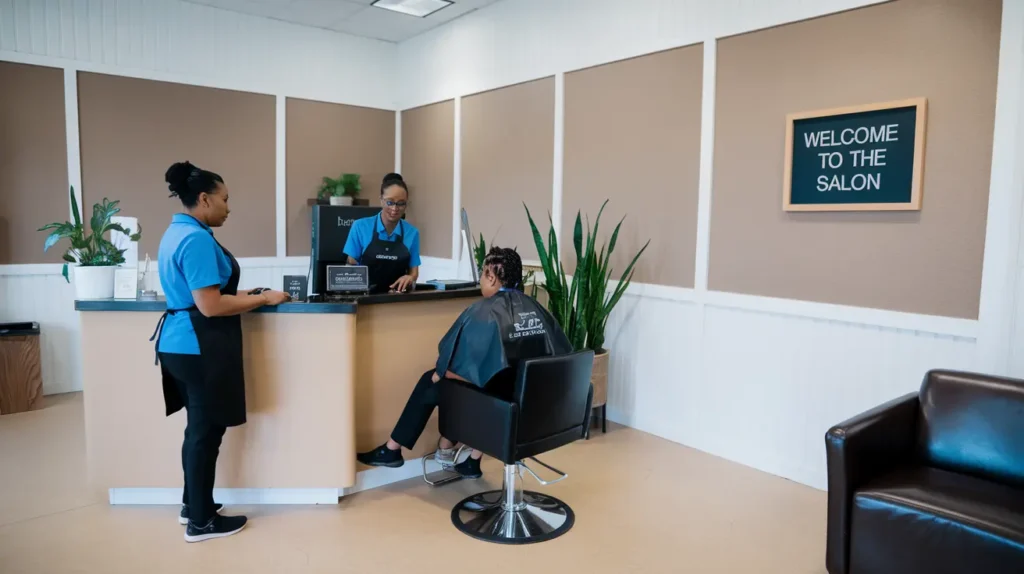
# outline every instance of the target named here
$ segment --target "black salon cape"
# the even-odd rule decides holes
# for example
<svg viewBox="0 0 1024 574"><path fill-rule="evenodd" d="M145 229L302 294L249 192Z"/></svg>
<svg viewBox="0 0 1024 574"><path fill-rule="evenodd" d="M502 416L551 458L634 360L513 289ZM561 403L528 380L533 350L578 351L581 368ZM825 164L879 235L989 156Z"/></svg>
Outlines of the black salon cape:
<svg viewBox="0 0 1024 574"><path fill-rule="evenodd" d="M439 343L436 372L441 375L451 371L482 389L498 372L517 367L520 360L571 353L573 349L569 341L550 313L534 299L519 291L507 290L476 302L462 313Z"/></svg>

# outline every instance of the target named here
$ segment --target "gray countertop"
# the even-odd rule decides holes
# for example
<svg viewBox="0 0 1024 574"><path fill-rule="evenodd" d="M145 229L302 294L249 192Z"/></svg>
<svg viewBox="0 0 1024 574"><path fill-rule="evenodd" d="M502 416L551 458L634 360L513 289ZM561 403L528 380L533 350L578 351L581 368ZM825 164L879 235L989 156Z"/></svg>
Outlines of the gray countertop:
<svg viewBox="0 0 1024 574"><path fill-rule="evenodd" d="M274 307L263 307L253 311L259 313L355 313L358 306L444 300L480 297L481 293L479 288L450 290L425 290L402 294L365 295L328 301L291 302ZM162 312L166 310L166 301L162 298L154 300L117 300L113 299L93 300L76 300L75 309L79 311L92 312Z"/></svg>

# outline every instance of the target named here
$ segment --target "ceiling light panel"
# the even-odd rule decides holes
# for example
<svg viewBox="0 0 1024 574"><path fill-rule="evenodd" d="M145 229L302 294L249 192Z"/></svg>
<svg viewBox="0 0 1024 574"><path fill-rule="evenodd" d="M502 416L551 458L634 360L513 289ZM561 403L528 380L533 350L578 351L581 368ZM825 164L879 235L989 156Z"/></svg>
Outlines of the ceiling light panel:
<svg viewBox="0 0 1024 574"><path fill-rule="evenodd" d="M376 0L371 6L413 16L423 18L428 16L436 12L453 4L453 0Z"/></svg>

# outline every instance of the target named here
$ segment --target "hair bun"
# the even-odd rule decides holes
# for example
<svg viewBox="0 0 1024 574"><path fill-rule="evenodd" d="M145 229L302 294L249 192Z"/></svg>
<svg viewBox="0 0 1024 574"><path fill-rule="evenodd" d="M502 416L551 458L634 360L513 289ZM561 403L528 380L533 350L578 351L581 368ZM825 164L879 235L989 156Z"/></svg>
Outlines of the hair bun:
<svg viewBox="0 0 1024 574"><path fill-rule="evenodd" d="M175 163L168 168L165 174L165 180L172 194L176 195L187 188L187 181L192 174L195 168L189 161L184 162L179 162Z"/></svg>
<svg viewBox="0 0 1024 574"><path fill-rule="evenodd" d="M396 173L390 173L383 177L383 183L396 182L404 182L403 178L400 174Z"/></svg>

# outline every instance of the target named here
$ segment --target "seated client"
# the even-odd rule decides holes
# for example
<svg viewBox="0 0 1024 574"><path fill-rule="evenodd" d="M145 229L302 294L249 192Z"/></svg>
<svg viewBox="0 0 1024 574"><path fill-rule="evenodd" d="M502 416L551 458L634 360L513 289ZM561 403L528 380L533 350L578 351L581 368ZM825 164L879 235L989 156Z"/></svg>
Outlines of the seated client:
<svg viewBox="0 0 1024 574"><path fill-rule="evenodd" d="M439 391L436 384L443 378L459 384L473 385L506 400L511 400L518 363L523 360L571 353L573 349L567 338L552 316L536 300L522 293L522 264L519 254L513 249L493 247L485 259L480 280L483 299L473 304L462 313L439 343L439 355L435 368L423 374L416 385L388 441L376 449L356 456L365 465L397 468L404 464L401 448L413 449L439 401ZM480 478L480 452L474 450L468 459L455 466L455 470L467 478ZM437 461L445 465L454 463L455 445L442 436L436 455Z"/></svg>

